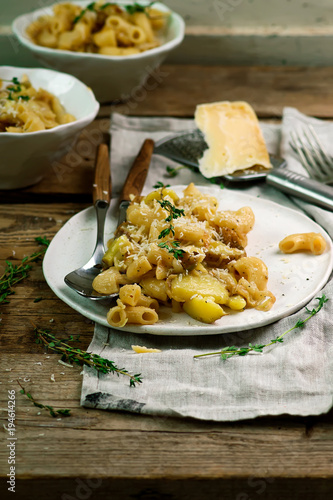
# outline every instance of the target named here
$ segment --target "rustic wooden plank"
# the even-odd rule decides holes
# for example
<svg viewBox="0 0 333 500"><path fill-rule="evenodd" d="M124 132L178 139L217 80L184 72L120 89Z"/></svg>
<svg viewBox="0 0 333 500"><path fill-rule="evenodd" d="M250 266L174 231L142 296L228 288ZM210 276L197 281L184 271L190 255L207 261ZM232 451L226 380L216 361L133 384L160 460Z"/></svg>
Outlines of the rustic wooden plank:
<svg viewBox="0 0 333 500"><path fill-rule="evenodd" d="M14 288L15 294L9 297L10 303L1 305L0 342L2 352L40 352L40 348L34 343L32 322L42 328L54 327L57 334L80 334L83 349L88 346L93 334L93 323L74 311L68 306L57 298L47 284L43 276L41 262L31 264L31 270L28 277ZM5 270L5 260L9 260L15 264L19 264L23 257L30 255L39 248L34 238L38 236L44 236L51 239L67 220L86 206L77 204L58 204L54 206L48 205L0 205L0 275ZM41 302L34 303L35 298L42 298Z"/></svg>
<svg viewBox="0 0 333 500"><path fill-rule="evenodd" d="M58 299L47 285L42 272L41 263L33 263L28 278L14 287L15 294L9 297L10 303L1 306L1 328L4 333L0 337L1 348L7 352L38 352L38 347L32 341L32 322L43 328L51 326L50 321L54 321L58 332L66 334L77 331L81 336L84 347L88 345L93 332L92 322L84 318ZM0 272L5 269L5 260L11 260L14 264L18 264L22 258L33 253L38 247L34 239L37 236L46 236L50 239L70 217L85 206L75 206L71 205L58 205L56 210L50 205L43 206L37 205L0 206ZM35 298L42 298L41 302L34 303Z"/></svg>
<svg viewBox="0 0 333 500"><path fill-rule="evenodd" d="M55 205L47 204L43 205L39 204L22 205L6 204L0 205L0 259L21 259L25 256L30 254L39 248L34 239L38 236L50 238L60 229L65 222L75 214L87 207L90 204L78 204L68 203Z"/></svg>
<svg viewBox="0 0 333 500"><path fill-rule="evenodd" d="M213 66L191 65L164 65L151 78L146 87L142 91L135 88L127 103L114 106L102 106L99 117L109 117L111 111L116 111L127 114L145 116L166 116L189 117L193 116L196 105L200 103L224 100L245 100L251 104L260 118L271 117L281 117L284 106L292 106L307 114L325 118L333 118L333 112L332 89L333 67L312 68L308 67L262 66Z"/></svg>
<svg viewBox="0 0 333 500"><path fill-rule="evenodd" d="M151 479L167 478L171 480L190 478L210 479L227 478L267 477L291 477L332 478L331 460L333 452L329 442L318 434L317 439L307 443L295 439L293 435L287 432L282 436L286 439L274 444L274 451L268 435L262 442L252 435L240 435L231 431L197 433L192 431L182 434L175 432L110 431L90 430L82 436L82 430L65 428L60 421L58 431L54 429L27 427L21 423L17 434L20 446L17 447L17 461L20 465L19 477L32 478L41 477L86 477L89 473L96 477L136 479L147 477Z"/></svg>

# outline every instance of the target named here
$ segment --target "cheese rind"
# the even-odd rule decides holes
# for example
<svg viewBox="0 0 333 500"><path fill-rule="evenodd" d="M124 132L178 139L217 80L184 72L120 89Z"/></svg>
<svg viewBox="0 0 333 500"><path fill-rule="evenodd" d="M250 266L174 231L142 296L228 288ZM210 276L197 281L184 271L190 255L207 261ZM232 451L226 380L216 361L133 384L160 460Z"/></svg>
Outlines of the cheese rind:
<svg viewBox="0 0 333 500"><path fill-rule="evenodd" d="M198 105L195 114L195 121L197 126L203 133L208 146L199 162L199 171L207 178L229 174L239 170L243 170L258 165L268 169L272 167L257 117L253 109L248 103L241 101L231 102L224 101Z"/></svg>

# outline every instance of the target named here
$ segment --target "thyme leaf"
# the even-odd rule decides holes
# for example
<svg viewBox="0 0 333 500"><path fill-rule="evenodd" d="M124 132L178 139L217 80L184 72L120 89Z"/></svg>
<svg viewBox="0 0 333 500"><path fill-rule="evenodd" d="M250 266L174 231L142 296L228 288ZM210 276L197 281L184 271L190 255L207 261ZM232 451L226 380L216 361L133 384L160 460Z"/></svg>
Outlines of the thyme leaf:
<svg viewBox="0 0 333 500"><path fill-rule="evenodd" d="M161 206L163 208L169 212L169 216L165 219L166 222L170 222L180 217L185 215L185 213L183 209L179 209L174 206L169 200L163 199L161 200L157 200L157 201Z"/></svg>
<svg viewBox="0 0 333 500"><path fill-rule="evenodd" d="M171 241L168 241L161 243L158 244L159 247L164 248L170 253L173 254L176 259L180 259L183 255L185 253L184 250L183 250L179 248L180 242L175 240Z"/></svg>
<svg viewBox="0 0 333 500"><path fill-rule="evenodd" d="M167 167L166 165L166 171L169 177L176 177L178 174L179 170L180 170L186 167L183 165L181 165L177 167L172 167L168 165Z"/></svg>
<svg viewBox="0 0 333 500"><path fill-rule="evenodd" d="M329 299L324 295L320 296L322 297L317 297L318 303L317 307L316 307L311 310L305 308L308 315L305 319L298 319L294 326L289 329L277 337L266 344L260 344L252 345L250 342L247 347L238 348L234 346L229 346L224 348L220 351L197 355L194 356L194 358L198 358L206 356L216 355L220 355L221 359L225 360L236 355L239 356L244 356L253 351L256 352L263 352L263 349L274 344L281 343L284 341L284 336L294 330L298 328L302 328L305 324L311 318L315 315L322 309L324 305Z"/></svg>
<svg viewBox="0 0 333 500"><path fill-rule="evenodd" d="M170 187L170 185L169 184L165 185L163 182L159 181L154 185L153 184L153 188L156 189Z"/></svg>
<svg viewBox="0 0 333 500"><path fill-rule="evenodd" d="M62 355L61 360L70 364L76 364L82 366L89 366L101 373L115 373L117 376L122 375L129 377L130 387L134 387L138 384L142 383L141 375L140 373L132 375L124 368L119 368L113 361L103 358L97 354L91 353L71 346L68 342L79 341L79 337L74 338L72 335L67 338L59 339L52 334L46 329L43 330L36 327L34 329L36 341L35 339L35 343L43 345L48 349L50 349L55 352Z"/></svg>
<svg viewBox="0 0 333 500"><path fill-rule="evenodd" d="M56 410L51 406L42 404L42 403L37 402L33 396L28 392L27 393L25 389L17 379L18 384L20 385L21 389L19 392L24 395L32 402L34 406L38 407L38 408L47 410L53 418L55 418L61 416L68 417L66 416L71 416L70 411L72 410L68 409L62 409Z"/></svg>

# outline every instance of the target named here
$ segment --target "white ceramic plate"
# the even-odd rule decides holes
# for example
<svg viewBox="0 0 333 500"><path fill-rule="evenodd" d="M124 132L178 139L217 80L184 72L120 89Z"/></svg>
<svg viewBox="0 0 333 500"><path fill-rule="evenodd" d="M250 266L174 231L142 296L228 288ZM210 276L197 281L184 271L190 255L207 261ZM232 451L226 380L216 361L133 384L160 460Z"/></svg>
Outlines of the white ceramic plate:
<svg viewBox="0 0 333 500"><path fill-rule="evenodd" d="M248 238L247 255L261 258L269 268L269 278L268 287L276 297L276 302L270 311L264 312L251 309L228 315L209 325L198 322L184 313L175 314L168 308L161 308L159 322L153 325L140 326L136 325L128 325L121 330L159 335L199 335L216 334L241 331L266 325L294 313L310 301L326 283L332 270L333 262L332 242L326 232L312 220L298 212L269 201L226 189L222 190L209 186L200 186L200 191L216 196L220 204L220 209L236 210L243 206L250 206L255 214L255 225ZM109 326L106 320L108 306L82 297L65 285L64 276L71 271L85 264L89 259L95 246L96 230L95 212L92 206L73 216L55 236L44 258L43 267L45 278L51 288L59 298L83 315L102 325ZM322 255L316 256L306 253L283 255L278 248L278 244L286 235L299 232L314 232L321 233L327 242L327 249ZM116 225L116 216L111 209L106 224L106 241L110 238ZM180 195L185 186L172 186Z"/></svg>

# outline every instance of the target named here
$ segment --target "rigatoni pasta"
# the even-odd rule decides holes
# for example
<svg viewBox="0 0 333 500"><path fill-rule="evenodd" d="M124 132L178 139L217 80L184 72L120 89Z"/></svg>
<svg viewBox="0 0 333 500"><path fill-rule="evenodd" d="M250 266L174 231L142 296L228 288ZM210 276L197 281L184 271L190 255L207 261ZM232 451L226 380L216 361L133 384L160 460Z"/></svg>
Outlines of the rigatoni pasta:
<svg viewBox="0 0 333 500"><path fill-rule="evenodd" d="M76 4L66 3L56 5L53 9L53 15L42 16L28 26L27 33L35 44L54 49L66 50L78 52L86 52L114 56L123 56L135 54L154 48L161 44L161 33L166 26L169 14L158 10L150 6L142 6L137 3L123 7L114 3L100 1L91 3L84 8Z"/></svg>
<svg viewBox="0 0 333 500"><path fill-rule="evenodd" d="M146 196L134 198L127 211L127 220L116 231L102 260L106 268L94 281L93 286L99 293L106 293L110 281L109 290L119 289L119 297L116 306L110 309L107 318L110 325L120 327L129 324L154 324L158 319L159 303L171 307L175 313L183 311L198 321L212 323L232 311L238 312L250 307L265 311L269 310L275 302L275 296L268 289L268 268L258 257L247 257L245 249L247 234L254 226L254 215L250 207L244 207L236 211L219 210L216 198L202 194L192 183L184 190L182 199L171 189L161 186Z"/></svg>

